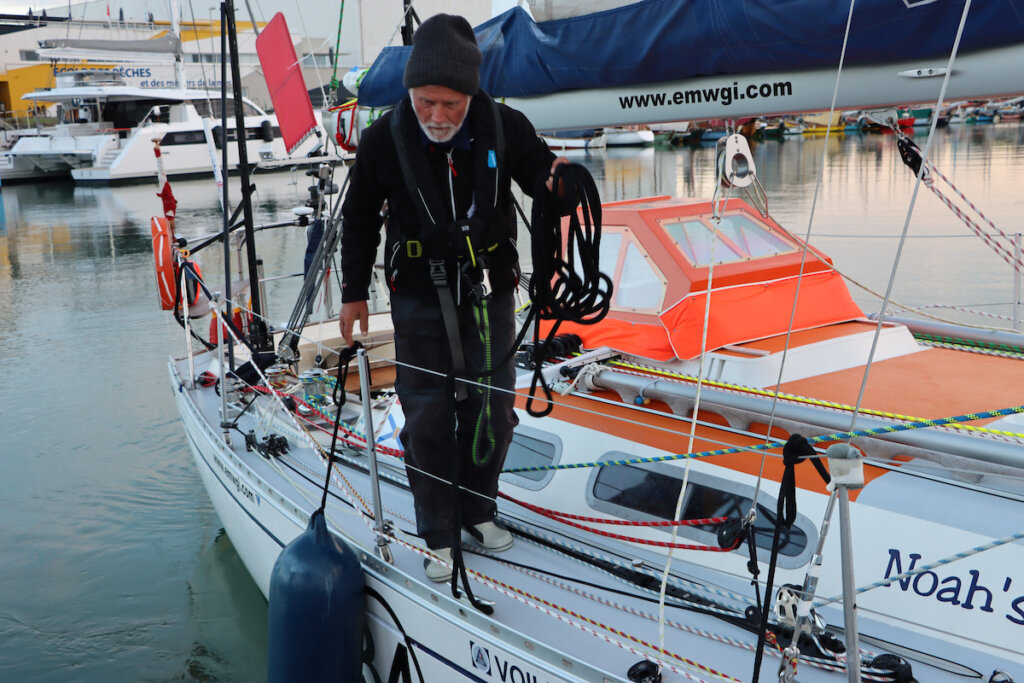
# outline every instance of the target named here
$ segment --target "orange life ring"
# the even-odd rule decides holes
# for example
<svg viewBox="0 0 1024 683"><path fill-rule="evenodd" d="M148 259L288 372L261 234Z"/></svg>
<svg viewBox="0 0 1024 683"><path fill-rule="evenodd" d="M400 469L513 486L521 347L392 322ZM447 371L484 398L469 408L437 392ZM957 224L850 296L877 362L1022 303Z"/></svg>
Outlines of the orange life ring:
<svg viewBox="0 0 1024 683"><path fill-rule="evenodd" d="M165 310L170 310L174 307L176 272L172 245L173 239L167 219L163 217L153 217L151 221L152 243L154 255L157 287L161 308Z"/></svg>
<svg viewBox="0 0 1024 683"><path fill-rule="evenodd" d="M152 244L153 248L158 295L162 310L170 310L174 308L175 295L177 280L180 276L180 268L176 262L173 245L174 237L166 217L152 217L151 222ZM196 303L198 296L198 284L190 277L181 296L190 306ZM197 264L192 263L195 274L201 278L201 272ZM182 308L180 302L178 308Z"/></svg>

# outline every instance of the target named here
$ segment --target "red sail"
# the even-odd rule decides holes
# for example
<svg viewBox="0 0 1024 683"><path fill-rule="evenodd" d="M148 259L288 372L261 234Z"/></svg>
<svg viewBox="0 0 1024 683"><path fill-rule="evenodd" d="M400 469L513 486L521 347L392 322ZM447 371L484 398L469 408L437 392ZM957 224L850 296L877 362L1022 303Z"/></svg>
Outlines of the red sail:
<svg viewBox="0 0 1024 683"><path fill-rule="evenodd" d="M316 127L316 121L309 96L286 22L282 13L278 12L255 40L257 51L287 151L291 153Z"/></svg>

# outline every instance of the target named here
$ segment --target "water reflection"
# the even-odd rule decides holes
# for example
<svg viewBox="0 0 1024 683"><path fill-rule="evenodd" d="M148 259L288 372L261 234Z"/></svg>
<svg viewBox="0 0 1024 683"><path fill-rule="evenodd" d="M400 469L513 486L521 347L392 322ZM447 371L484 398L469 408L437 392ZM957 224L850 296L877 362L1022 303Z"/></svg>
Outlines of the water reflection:
<svg viewBox="0 0 1024 683"><path fill-rule="evenodd" d="M190 623L194 624L193 640L180 675L175 680L198 681L260 681L266 678L267 618L266 601L251 579L227 535L220 529L212 540L204 543L199 556L199 563L188 583ZM232 628L224 629L223 624L231 624Z"/></svg>

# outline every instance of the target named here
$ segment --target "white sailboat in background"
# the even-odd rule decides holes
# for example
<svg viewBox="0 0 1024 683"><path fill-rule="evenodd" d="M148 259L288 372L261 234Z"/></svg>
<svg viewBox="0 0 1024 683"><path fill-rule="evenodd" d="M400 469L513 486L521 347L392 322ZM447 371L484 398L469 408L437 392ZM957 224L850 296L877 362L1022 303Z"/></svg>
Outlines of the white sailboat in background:
<svg viewBox="0 0 1024 683"><path fill-rule="evenodd" d="M246 222L253 306L232 299L241 326L214 322L219 341L196 351L189 336L199 325L185 316L187 353L169 362L169 376L198 472L243 562L265 596L282 549L302 534L314 511L358 566L351 580L366 583L365 616L350 614L355 631L315 632L315 660L295 654L295 670L334 666L331 651L352 654L351 680L734 681L778 677L782 681L1024 681L1024 335L1014 331L871 318L857 305L830 257L776 223L758 201L740 201L738 191L757 188L757 174L748 150L727 135L717 162L718 196L704 199L636 198L604 205L599 264L616 286L608 293L609 314L592 326L560 323L561 336L522 352L516 410L521 418L500 485L499 511L517 543L502 555L480 551L468 538L462 591L437 586L424 578L422 559L432 556L415 533L400 433L404 421L392 385L393 346L387 312L372 316L358 379L330 374L340 345L325 289L340 227L331 167L319 167L310 207L297 213L324 229L285 329L270 330L260 296L251 218ZM934 32L935 43L959 43L966 53L942 60L920 42L895 47L908 53L843 69L842 107L928 100L938 106L940 85L957 97L1004 94L1022 86L1003 70L989 68L1008 56L1020 56L1024 17L1012 0L978 9L960 42L960 11L935 3L864 2L854 9L869 14L847 35L806 16L804 42L865 55L886 30ZM768 83L768 95L730 102L729 114L777 113L828 108L834 73L826 85L823 68L737 76L733 73L568 91L498 93L531 115L539 129L722 117L722 88L732 95ZM627 31L635 65L650 74L647 57L669 51L676 32L689 29L671 12L679 4L648 0L593 15ZM614 35L594 28L586 14L575 22L524 23L520 10L476 29L485 54L484 87L504 73L502 58L487 50L501 29L515 24L521 32L502 33L508 54L518 54L509 36L539 36L541 45L594 44L558 40L573 24L583 35ZM401 52L385 53L363 80L366 112L401 90ZM179 294L197 277L191 254L175 251L170 241L157 253L158 263L173 263ZM554 409L537 417L530 385L537 372L558 389L539 401ZM778 8L772 3L727 4L756 24ZM1024 267L1000 235L985 235L1017 272ZM713 86L720 101L686 103L686 91ZM682 92L683 104L653 106L636 98ZM636 43L645 26L670 46ZM834 17L837 11L807 0L801 7ZM760 31L750 41L788 52ZM324 321L308 322L316 301L324 302ZM294 654L272 640L271 660ZM790 83L791 92L775 95L773 83Z"/></svg>

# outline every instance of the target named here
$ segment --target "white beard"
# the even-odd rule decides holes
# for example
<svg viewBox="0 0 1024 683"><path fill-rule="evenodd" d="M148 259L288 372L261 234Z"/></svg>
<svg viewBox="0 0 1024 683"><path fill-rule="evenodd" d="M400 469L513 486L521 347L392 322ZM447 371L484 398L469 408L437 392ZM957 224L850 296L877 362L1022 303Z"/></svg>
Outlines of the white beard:
<svg viewBox="0 0 1024 683"><path fill-rule="evenodd" d="M417 118L420 128L429 140L436 143L447 143L454 137L463 124L468 113L468 107L457 125L449 124L433 125L425 124Z"/></svg>
<svg viewBox="0 0 1024 683"><path fill-rule="evenodd" d="M458 131L458 127L448 124L437 126L425 124L421 122L419 124L421 129L428 139L436 143L445 143L450 141Z"/></svg>

